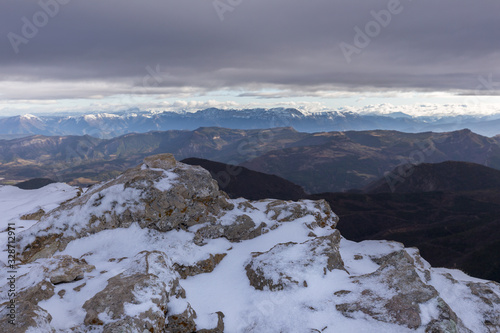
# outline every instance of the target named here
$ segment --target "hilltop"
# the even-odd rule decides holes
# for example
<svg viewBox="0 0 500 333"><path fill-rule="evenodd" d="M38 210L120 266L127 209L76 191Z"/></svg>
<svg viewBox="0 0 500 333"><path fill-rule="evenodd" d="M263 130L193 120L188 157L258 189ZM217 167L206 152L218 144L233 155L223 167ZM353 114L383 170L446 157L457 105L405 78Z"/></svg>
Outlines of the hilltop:
<svg viewBox="0 0 500 333"><path fill-rule="evenodd" d="M350 332L354 331L403 332L483 332L500 329L499 310L500 286L493 282L472 278L457 270L432 268L415 249L405 248L400 243L381 241L352 242L343 238L336 228L338 218L325 201L298 201L229 199L205 169L176 162L170 154L147 157L143 163L125 172L113 180L96 185L84 191L72 191L68 185L52 184L36 191L59 194L32 196L45 199L44 208L49 209L48 201L62 204L38 216L39 222L27 220L26 214L39 207L37 200L27 201L24 206L9 207L8 202L23 194L22 190L8 186L0 187L1 204L11 223L31 227L17 231L16 249L19 262L15 268L17 312L14 323L17 332L115 332L122 329L131 332L262 332L297 331ZM4 331L12 330L5 301L1 308L0 328ZM2 283L9 283L6 268L0 271ZM0 261L6 265L6 252ZM6 243L5 230L0 241Z"/></svg>

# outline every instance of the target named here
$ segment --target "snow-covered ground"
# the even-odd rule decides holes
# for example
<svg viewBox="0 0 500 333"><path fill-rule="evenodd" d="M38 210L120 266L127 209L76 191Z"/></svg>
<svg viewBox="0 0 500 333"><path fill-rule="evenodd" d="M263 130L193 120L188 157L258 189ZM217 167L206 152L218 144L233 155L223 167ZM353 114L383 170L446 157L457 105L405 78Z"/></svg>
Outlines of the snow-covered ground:
<svg viewBox="0 0 500 333"><path fill-rule="evenodd" d="M76 196L78 188L62 183L54 183L37 190L23 190L13 186L0 186L0 249L3 249L0 253L0 262L4 264L7 262L7 254L6 250L7 246L7 223L14 223L16 234L31 227L36 221L30 220L21 220L20 217L26 214L34 213L41 209L47 212L57 207L63 202Z"/></svg>
<svg viewBox="0 0 500 333"><path fill-rule="evenodd" d="M362 277L377 271L381 266L371 259L376 258L404 249L403 244L384 241L366 241L358 243L342 239L340 243L340 252L346 270L337 269L326 271L320 259L311 258L310 263L294 273L300 275L300 280L307 281L307 288L293 286L279 291L257 290L249 284L245 268L255 252L266 252L278 244L291 242L298 243L273 257L276 266L293 266L310 254L301 251L301 243L332 233L332 229L316 227L312 229L305 226L312 221L310 216L270 228L266 234L234 244L225 238L208 239L205 246L194 245L193 238L200 225L195 225L187 231L175 231L163 232L141 227L135 223L129 227L101 231L95 234L73 240L60 254L68 255L74 258L83 258L96 269L86 274L83 280L55 285L54 296L37 304L53 316L51 325L62 333L84 322L86 313L82 306L87 300L106 287L108 279L132 268L136 255L142 251L163 251L172 263L188 266L205 259L211 254L223 253L227 254L211 273L199 274L180 281L186 293L186 299L171 297L168 307L169 313L182 313L188 304L198 313L195 321L198 328L213 328L217 323L217 311L224 312L225 332L425 332L424 326L414 329L393 323L376 320L364 313L354 312L350 318L344 315L335 307L351 296L337 296L338 292L358 295L367 290L374 290L382 295L390 296L397 293L392 289L383 290L379 281L374 280L372 285L361 285L350 277ZM64 184L55 183L38 190L22 190L9 186L0 187L0 200L1 220L0 247L5 250L7 239L5 231L8 223L15 223L17 235L30 227L37 221L19 220L21 216L42 209L47 212L67 200L76 196L77 189ZM432 272L428 284L436 288L441 296L468 328L475 332L486 332L480 311L484 308L465 286L467 282L487 282L470 277L459 271L439 268L432 268L425 262L416 270L425 282L425 270ZM32 284L41 268L48 263L48 259L40 259L33 263L21 266L18 273L18 288ZM440 314L436 312L437 304L420 305L423 326ZM252 219L272 224L269 214L264 214L262 208L251 212L246 212ZM127 315L133 315L144 310L144 306L128 304ZM415 261L419 259L417 249L405 249ZM0 278L5 280L6 270L1 269ZM1 260L6 263L6 254L3 250ZM237 205L242 199L232 201ZM496 293L500 289L492 285ZM1 300L6 298L2 290ZM105 323L107 318L100 317Z"/></svg>

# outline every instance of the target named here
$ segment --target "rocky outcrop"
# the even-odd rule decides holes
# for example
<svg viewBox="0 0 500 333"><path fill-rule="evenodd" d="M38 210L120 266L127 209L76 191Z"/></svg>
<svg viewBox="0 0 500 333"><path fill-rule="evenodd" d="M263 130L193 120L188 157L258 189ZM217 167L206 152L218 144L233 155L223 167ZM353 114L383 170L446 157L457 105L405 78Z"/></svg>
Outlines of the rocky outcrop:
<svg viewBox="0 0 500 333"><path fill-rule="evenodd" d="M169 333L177 333L177 332L181 333L196 332L196 325L195 320L197 316L195 311L194 311L189 303L188 303L185 311L179 314L174 314L167 317L168 322L166 326L166 332Z"/></svg>
<svg viewBox="0 0 500 333"><path fill-rule="evenodd" d="M232 242L238 242L255 238L277 227L282 223L289 222L308 217L310 220L306 224L311 230L317 227L334 229L338 221L338 217L334 214L326 201L322 200L317 201L301 200L297 202L284 201L280 200L261 200L257 201L242 201L237 204L237 209L244 214L222 216L214 223L210 223L202 227L196 231L195 242L201 246L205 239L213 239L223 237ZM269 219L271 223L257 222L248 216L257 213L263 213ZM231 219L229 223L227 219Z"/></svg>
<svg viewBox="0 0 500 333"><path fill-rule="evenodd" d="M195 321L197 315L195 311L188 302L186 308L182 313L167 316L168 322L165 328L165 333L190 333L194 332L199 333L224 333L224 314L220 311L216 313L217 317L217 323L214 328L204 329L197 329Z"/></svg>
<svg viewBox="0 0 500 333"><path fill-rule="evenodd" d="M247 276L252 286L258 290L262 290L267 289L272 291L281 290L297 286L306 288L308 286L307 277L312 270L324 273L337 269L345 270L343 262L339 252L340 233L336 230L328 236L318 237L300 244L292 242L277 245L268 251L263 253L254 253L252 258L245 268Z"/></svg>
<svg viewBox="0 0 500 333"><path fill-rule="evenodd" d="M103 230L127 227L136 221L141 227L154 229L165 232L176 229L186 229L193 225L209 222L215 223L217 217L224 212L233 208L224 192L219 191L217 184L211 177L209 172L199 167L192 167L176 162L170 153L146 158L143 165L130 169L114 180L93 187L85 193L46 215L36 226L36 237L20 237L20 245L21 259L26 262L49 256L59 250L63 250L70 241L91 234L97 233Z"/></svg>
<svg viewBox="0 0 500 333"><path fill-rule="evenodd" d="M16 303L16 310L15 325L10 322L8 303L0 304L1 308L0 313L1 316L0 321L0 330L3 332L14 332L18 333L33 332L43 332L52 333L57 331L49 324L52 320L52 316L45 310L31 301L20 301Z"/></svg>
<svg viewBox="0 0 500 333"><path fill-rule="evenodd" d="M88 326L103 325L103 332L115 332L119 329L126 332L162 332L165 325L165 318L170 293L174 293L175 281L178 277L172 269L171 264L164 253L141 252L131 268L109 279L106 287L84 303L83 308L86 312L84 324ZM111 323L105 324L101 318L107 318Z"/></svg>
<svg viewBox="0 0 500 333"><path fill-rule="evenodd" d="M181 229L185 230L195 225L205 225L197 231L197 243L202 244L204 239L212 239L222 237L235 242L260 236L269 226L265 223L256 223L246 214L231 215L235 207L224 192L219 191L217 183L211 178L209 172L199 167L188 166L175 161L170 153L146 158L143 165L130 169L114 180L93 187L85 193L46 215L42 219L32 230L31 237L21 235L19 244L21 261L28 262L53 255L56 251L64 250L70 241L108 229L125 228L136 222L143 228L149 228L164 232ZM264 212L273 221L280 223L292 221L307 216L315 217L310 226L328 226L334 228L338 219L324 200L306 204L307 200L299 202L287 202L279 200L261 200L254 204L265 204ZM252 203L245 201L239 203L239 209L251 212L259 211ZM228 224L227 219L232 219Z"/></svg>
<svg viewBox="0 0 500 333"><path fill-rule="evenodd" d="M426 304L432 303L437 313L437 318L426 324L426 332L472 332L467 329L449 306L439 295L436 289L424 281L417 272L415 261L404 249L373 260L381 266L373 273L357 277L353 277L354 283L372 287L361 290L357 293L350 293L343 297L354 301L335 305L337 310L347 317L354 317L356 313L362 313L380 321L394 323L405 326L411 329L416 329L422 326L421 307Z"/></svg>
<svg viewBox="0 0 500 333"><path fill-rule="evenodd" d="M25 214L20 217L21 220L40 220L42 216L46 214L46 212L42 209L41 208L36 211L36 212Z"/></svg>
<svg viewBox="0 0 500 333"><path fill-rule="evenodd" d="M17 332L22 333L26 332L33 328L44 329L48 332L56 332L50 325L52 317L46 310L37 305L39 302L49 299L54 295L54 287L52 283L44 280L20 291L16 296L14 304L9 301L0 303L0 330L3 332L10 332L14 326ZM11 324L15 321L15 325Z"/></svg>
<svg viewBox="0 0 500 333"><path fill-rule="evenodd" d="M205 170L179 163L169 154L147 157L143 164L127 171L112 181L96 185L45 215L32 227L18 234L18 256L22 260L17 267L15 332L150 332L189 333L322 331L336 331L345 323L353 330L367 331L464 332L494 332L500 330L500 286L496 283L474 279L454 271L434 269L423 260L415 249L406 249L400 244L380 241L357 243L346 241L335 228L339 220L325 201L298 201L229 199ZM13 324L9 323L9 301L1 300L0 331L12 331ZM5 272L0 272L1 281L5 281Z"/></svg>

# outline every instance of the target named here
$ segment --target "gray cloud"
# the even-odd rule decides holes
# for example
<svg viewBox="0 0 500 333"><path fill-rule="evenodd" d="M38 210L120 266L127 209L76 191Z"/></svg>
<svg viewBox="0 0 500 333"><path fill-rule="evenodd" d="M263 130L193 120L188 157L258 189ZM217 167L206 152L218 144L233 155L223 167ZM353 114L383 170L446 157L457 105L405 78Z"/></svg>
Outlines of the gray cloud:
<svg viewBox="0 0 500 333"><path fill-rule="evenodd" d="M211 0L84 0L64 0L67 4L59 5L58 13L39 29L35 36L18 45L19 53L14 51L9 38L14 33L22 37L23 16L31 22L42 9L39 3L54 3L58 0L25 1L21 0L5 0L6 10L0 11L0 81L60 81L75 84L84 81L104 81L110 83L109 94L125 91L111 88L116 83L139 87L146 83L157 88L195 87L203 91L224 88L276 88L307 91L318 89L371 90L475 90L478 75L500 74L500 46L498 41L500 2L488 0L469 1L461 0L401 0L400 13L391 15L391 21L374 36L366 47L358 48L359 53L353 53L348 64L340 47L342 42L355 46L355 26L364 31L367 23L375 20L371 13L386 9L392 0L361 1L315 0L308 1L288 0L265 1L261 0L220 0L223 4L234 3L233 10L225 12L222 22ZM149 74L158 65L160 70L156 75Z"/></svg>

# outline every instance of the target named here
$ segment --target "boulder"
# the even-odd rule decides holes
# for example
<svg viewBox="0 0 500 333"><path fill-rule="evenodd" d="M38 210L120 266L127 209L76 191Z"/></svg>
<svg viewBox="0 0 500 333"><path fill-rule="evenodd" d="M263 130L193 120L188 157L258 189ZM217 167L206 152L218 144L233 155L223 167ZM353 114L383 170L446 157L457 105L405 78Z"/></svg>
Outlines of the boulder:
<svg viewBox="0 0 500 333"><path fill-rule="evenodd" d="M219 190L216 181L212 179L210 173L200 167L194 167L175 162L171 154L149 156L142 165L128 170L116 179L94 186L82 195L71 200L65 204L45 215L42 220L30 229L30 233L19 236L20 259L24 262L31 262L39 258L48 257L56 252L64 249L70 241L79 238L105 230L129 226L136 221L141 227L154 229L164 232L176 229L185 229L197 224L215 223L217 217L234 208L225 193Z"/></svg>
<svg viewBox="0 0 500 333"><path fill-rule="evenodd" d="M381 266L373 273L352 278L355 284L363 286L369 286L369 288L364 288L357 293L351 293L339 296L352 300L349 302L337 304L335 308L347 317L354 318L356 313L361 313L380 321L406 326L410 329L417 329L423 325L421 315L421 306L425 304L432 304L438 313L439 319L426 324L427 331L433 332L443 328L454 328L450 332L470 332L444 300L440 296L434 287L425 283L418 273L414 258L408 254L406 250L399 250L379 258L372 259Z"/></svg>
<svg viewBox="0 0 500 333"><path fill-rule="evenodd" d="M247 276L252 286L258 290L268 289L272 291L288 289L294 287L307 287L307 282L306 277L312 271L324 274L335 269L345 270L343 262L339 252L340 233L336 230L327 236L317 237L303 243L299 244L293 242L278 244L268 251L263 253L254 253L252 258L245 268Z"/></svg>
<svg viewBox="0 0 500 333"><path fill-rule="evenodd" d="M47 273L51 283L55 285L60 283L64 283L76 281L82 279L84 274L92 271L96 268L92 265L90 265L83 259L76 259L71 257L67 255L57 255L52 258L49 261L46 265Z"/></svg>
<svg viewBox="0 0 500 333"><path fill-rule="evenodd" d="M175 287L178 277L171 267L164 253L146 251L139 254L134 264L127 270L109 279L106 287L84 303L83 309L87 312L83 323L87 326L103 326L103 332L107 333L116 332L141 332L145 331L152 332L163 332L167 310L169 295ZM105 318L109 322L104 323L101 318Z"/></svg>

